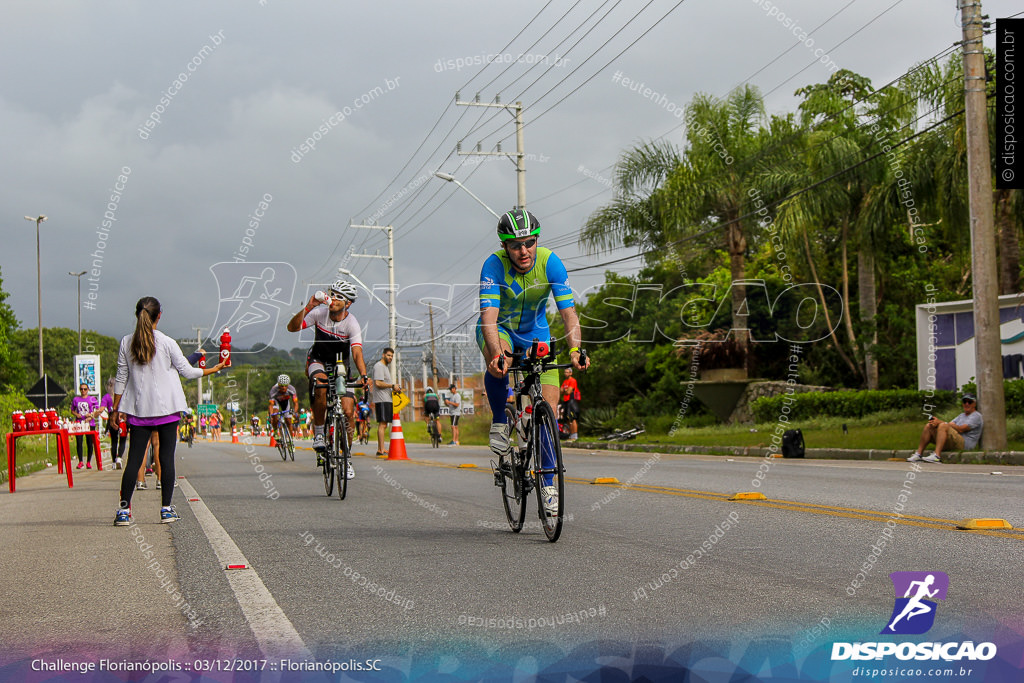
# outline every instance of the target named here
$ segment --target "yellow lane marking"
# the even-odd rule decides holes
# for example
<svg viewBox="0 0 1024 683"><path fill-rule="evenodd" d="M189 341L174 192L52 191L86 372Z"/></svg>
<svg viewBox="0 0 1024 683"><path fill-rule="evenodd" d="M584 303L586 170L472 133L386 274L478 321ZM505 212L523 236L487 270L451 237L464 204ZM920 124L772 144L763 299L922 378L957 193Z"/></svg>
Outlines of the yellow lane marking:
<svg viewBox="0 0 1024 683"><path fill-rule="evenodd" d="M695 498L700 499L766 507L793 512L801 512L877 522L891 518L893 513L883 511L869 510L795 501L775 500L745 500L729 501L731 494L708 491L661 486L637 484L597 484L601 486L612 486L642 492ZM966 531L971 534L1003 537L1024 541L1024 530L1013 530L1001 531L978 529L965 530L957 529L958 521L945 519L907 515L903 515L898 519L892 520L895 524L950 531ZM416 460L407 462L427 466L458 469L459 466L434 461ZM564 477L567 483L593 485L593 480L573 477ZM475 467L473 471L490 474L489 470Z"/></svg>

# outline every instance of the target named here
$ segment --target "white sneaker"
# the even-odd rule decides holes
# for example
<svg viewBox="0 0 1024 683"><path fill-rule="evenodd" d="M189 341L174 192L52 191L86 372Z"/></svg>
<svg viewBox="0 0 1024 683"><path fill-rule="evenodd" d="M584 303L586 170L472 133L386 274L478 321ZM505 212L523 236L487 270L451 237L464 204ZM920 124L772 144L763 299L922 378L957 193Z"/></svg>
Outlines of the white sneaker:
<svg viewBox="0 0 1024 683"><path fill-rule="evenodd" d="M322 434L318 434L313 438L312 446L315 451L321 452L326 451L326 444L324 436Z"/></svg>
<svg viewBox="0 0 1024 683"><path fill-rule="evenodd" d="M354 479L355 475L355 471L350 460L347 465L347 479L350 480Z"/></svg>
<svg viewBox="0 0 1024 683"><path fill-rule="evenodd" d="M511 452L511 445L509 437L510 431L510 426L506 423L492 423L490 427L489 436L489 447L496 455L503 456L508 456Z"/></svg>
<svg viewBox="0 0 1024 683"><path fill-rule="evenodd" d="M915 452L908 458L907 459L908 462L914 462L921 461L922 457L920 453L916 452Z"/></svg>
<svg viewBox="0 0 1024 683"><path fill-rule="evenodd" d="M941 463L940 458L933 452L927 456L921 458L924 462L935 463Z"/></svg>
<svg viewBox="0 0 1024 683"><path fill-rule="evenodd" d="M557 516L558 510L558 494L556 486L546 486L542 488L542 498L545 510L548 516Z"/></svg>
<svg viewBox="0 0 1024 683"><path fill-rule="evenodd" d="M119 457L115 459L114 464L114 469L120 470L123 467L122 458Z"/></svg>

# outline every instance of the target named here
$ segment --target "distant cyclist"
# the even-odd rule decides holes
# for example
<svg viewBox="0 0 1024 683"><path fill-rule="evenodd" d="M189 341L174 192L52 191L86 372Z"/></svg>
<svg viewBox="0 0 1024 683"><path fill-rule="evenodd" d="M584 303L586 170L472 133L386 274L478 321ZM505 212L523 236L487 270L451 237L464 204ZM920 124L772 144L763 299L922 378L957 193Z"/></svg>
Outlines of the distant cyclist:
<svg viewBox="0 0 1024 683"><path fill-rule="evenodd" d="M571 362L576 369L585 369L590 363L580 364L581 331L566 270L560 259L551 250L538 246L541 225L534 215L522 209L514 209L501 216L496 229L502 247L486 259L481 272L479 293L481 314L477 324L477 340L488 364L484 382L492 417L489 438L490 449L498 455L506 454L512 449L504 410L508 393L507 374L511 359L499 364L501 356L509 351L529 349L534 339L550 344L550 332L546 317L547 304L552 293L566 332ZM542 394L553 410L557 409L559 390L557 370L549 370L541 376ZM550 512L557 510L557 489L543 481L544 507ZM545 452L542 457L544 468L553 466L553 454Z"/></svg>
<svg viewBox="0 0 1024 683"><path fill-rule="evenodd" d="M277 413L291 409L291 414L284 416L288 431L292 431L293 416L298 415L298 399L296 390L291 384L290 375L282 374L277 377L277 383L270 389L268 410L272 433L277 433L279 418Z"/></svg>
<svg viewBox="0 0 1024 683"><path fill-rule="evenodd" d="M429 425L432 423L437 431L438 439L442 438L440 423L439 418L440 405L438 396L432 387L427 386L424 395L424 409L425 419Z"/></svg>
<svg viewBox="0 0 1024 683"><path fill-rule="evenodd" d="M364 394L357 403L356 408L356 430L358 439L363 443L368 443L369 425L369 421L372 411L366 395Z"/></svg>
<svg viewBox="0 0 1024 683"><path fill-rule="evenodd" d="M315 327L314 342L307 355L306 372L310 379L310 397L313 410L313 446L318 455L318 463L321 455L326 449L324 426L326 415L327 376L324 365L337 363L340 353L341 363L336 371L344 377L351 358L354 362L364 386L366 382L366 368L363 357L361 329L355 316L348 309L358 296L354 285L344 280L337 280L329 290L330 303L325 305L313 295L304 307L289 320L286 328L291 332L297 332L308 327ZM354 416L355 402L353 388L349 387L341 402L348 421L350 443L355 423ZM348 475L349 480L355 477L350 460Z"/></svg>

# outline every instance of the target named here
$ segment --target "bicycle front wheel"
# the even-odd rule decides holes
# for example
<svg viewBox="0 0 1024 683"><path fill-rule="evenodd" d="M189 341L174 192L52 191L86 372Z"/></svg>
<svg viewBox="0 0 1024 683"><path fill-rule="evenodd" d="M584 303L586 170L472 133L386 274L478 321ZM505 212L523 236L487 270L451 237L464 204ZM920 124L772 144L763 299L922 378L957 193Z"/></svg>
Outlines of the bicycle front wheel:
<svg viewBox="0 0 1024 683"><path fill-rule="evenodd" d="M561 532L565 508L564 485L564 470L556 417L547 401L540 400L533 405L533 428L534 470L537 493L539 515L545 534L550 542L556 542Z"/></svg>
<svg viewBox="0 0 1024 683"><path fill-rule="evenodd" d="M279 425L277 430L276 445L283 461L287 461L287 445L285 437L285 433L287 432L287 428L281 425Z"/></svg>
<svg viewBox="0 0 1024 683"><path fill-rule="evenodd" d="M514 445L508 456L499 456L498 468L501 478L501 484L502 500L507 519L511 529L517 533L521 531L525 518L527 506L527 498L522 481L524 475L521 457ZM507 424L514 430L515 422L515 412L507 406L506 411Z"/></svg>
<svg viewBox="0 0 1024 683"><path fill-rule="evenodd" d="M292 462L294 462L294 442L293 437L290 431L286 427L284 431L286 440L288 454Z"/></svg>
<svg viewBox="0 0 1024 683"><path fill-rule="evenodd" d="M336 442L338 446L337 450L336 471L339 499L344 500L347 493L349 463L351 456L351 448L348 440L347 417L343 414L336 416L335 425Z"/></svg>
<svg viewBox="0 0 1024 683"><path fill-rule="evenodd" d="M330 414L328 414L328 419L325 423L324 428L324 434L327 447L326 451L322 454L323 464L323 474L325 490L327 496L331 496L334 488L334 460L336 432L333 427L334 420Z"/></svg>

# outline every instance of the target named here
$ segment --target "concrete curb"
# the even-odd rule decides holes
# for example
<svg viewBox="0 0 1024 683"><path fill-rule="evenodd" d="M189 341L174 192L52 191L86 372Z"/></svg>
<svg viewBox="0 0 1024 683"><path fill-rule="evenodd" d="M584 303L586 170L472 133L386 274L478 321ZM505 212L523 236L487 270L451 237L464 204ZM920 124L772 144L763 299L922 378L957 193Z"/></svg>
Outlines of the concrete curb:
<svg viewBox="0 0 1024 683"><path fill-rule="evenodd" d="M648 444L613 442L589 442L577 441L561 443L563 448L636 452L654 452L672 454L688 454L763 457L771 452L769 448L754 446L697 446L670 444ZM905 460L913 451L909 449L890 450L886 449L807 448L804 457L811 459L860 460L887 461L891 459ZM1024 452L1014 451L968 451L943 453L942 461L946 463L959 464L1024 465Z"/></svg>

